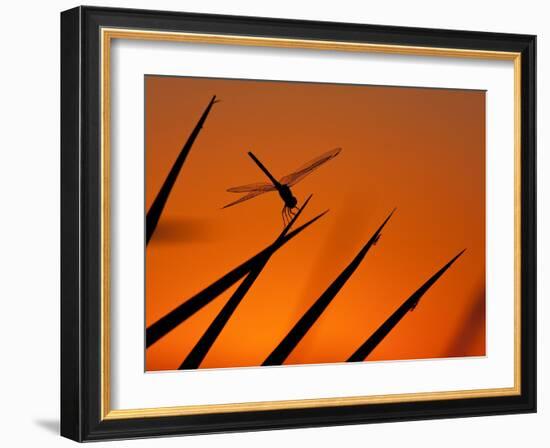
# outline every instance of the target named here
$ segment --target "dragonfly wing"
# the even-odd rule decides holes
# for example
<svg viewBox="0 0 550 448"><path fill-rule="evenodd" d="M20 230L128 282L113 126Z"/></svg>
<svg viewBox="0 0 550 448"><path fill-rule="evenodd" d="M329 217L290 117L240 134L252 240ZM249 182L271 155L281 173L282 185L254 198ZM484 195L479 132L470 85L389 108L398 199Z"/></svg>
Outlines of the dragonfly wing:
<svg viewBox="0 0 550 448"><path fill-rule="evenodd" d="M259 182L257 183L249 184L230 188L226 190L229 192L242 193L253 192L257 192L261 193L270 191L274 191L276 189L274 185L270 183L264 182Z"/></svg>
<svg viewBox="0 0 550 448"><path fill-rule="evenodd" d="M281 178L279 183L290 186L294 185L309 174L322 165L337 156L340 152L342 148L336 148L323 154L310 161L304 165L294 172L288 175Z"/></svg>
<svg viewBox="0 0 550 448"><path fill-rule="evenodd" d="M245 201L253 198L266 192L267 191L253 191L232 202L229 203L222 207L223 208L227 208L229 207Z"/></svg>

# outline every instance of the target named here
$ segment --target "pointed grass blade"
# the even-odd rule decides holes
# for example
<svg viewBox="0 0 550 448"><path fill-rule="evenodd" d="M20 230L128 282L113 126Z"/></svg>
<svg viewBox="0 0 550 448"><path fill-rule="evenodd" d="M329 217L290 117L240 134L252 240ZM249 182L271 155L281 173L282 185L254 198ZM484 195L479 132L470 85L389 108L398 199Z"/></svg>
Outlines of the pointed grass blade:
<svg viewBox="0 0 550 448"><path fill-rule="evenodd" d="M276 251L308 227L327 213L327 210L311 219L287 234L281 235L270 245L220 278L216 281L192 297L181 304L151 325L146 330L146 347L148 348L175 328L193 315L236 283L249 273L258 262L264 258L272 251ZM287 230L291 227L284 227Z"/></svg>
<svg viewBox="0 0 550 448"><path fill-rule="evenodd" d="M146 245L148 244L156 228L169 196L176 181L187 156L205 121L212 107L216 102L216 96L214 95L181 150L158 193L148 211L146 217Z"/></svg>
<svg viewBox="0 0 550 448"><path fill-rule="evenodd" d="M454 257L444 266L429 279L414 293L375 331L350 357L346 362L363 362L367 357L393 329L408 312L414 310L422 297L430 288L465 251L464 249Z"/></svg>
<svg viewBox="0 0 550 448"><path fill-rule="evenodd" d="M261 365L266 366L281 365L295 348L321 315L358 267L371 247L378 241L382 230L395 211L395 208L385 220L368 241L352 261L333 282L307 311Z"/></svg>
<svg viewBox="0 0 550 448"><path fill-rule="evenodd" d="M271 247L272 249L261 258L256 261L249 273L215 318L185 359L180 365L179 369L198 369L211 348L229 320L264 268L273 254L281 247L276 244L283 240L287 233L308 203L311 198L311 194L296 214L286 226Z"/></svg>

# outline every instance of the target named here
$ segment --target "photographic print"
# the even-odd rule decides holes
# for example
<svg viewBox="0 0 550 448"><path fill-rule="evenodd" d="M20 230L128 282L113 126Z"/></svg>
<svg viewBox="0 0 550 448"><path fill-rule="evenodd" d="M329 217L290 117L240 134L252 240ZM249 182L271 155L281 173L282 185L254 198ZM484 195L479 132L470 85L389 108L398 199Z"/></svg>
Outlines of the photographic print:
<svg viewBox="0 0 550 448"><path fill-rule="evenodd" d="M227 368L486 356L485 311L485 90L475 90L145 75L144 84L145 106L145 243L146 371Z"/></svg>
<svg viewBox="0 0 550 448"><path fill-rule="evenodd" d="M173 12L76 7L61 14L61 435L79 441L135 438L536 412L536 36L529 35Z"/></svg>

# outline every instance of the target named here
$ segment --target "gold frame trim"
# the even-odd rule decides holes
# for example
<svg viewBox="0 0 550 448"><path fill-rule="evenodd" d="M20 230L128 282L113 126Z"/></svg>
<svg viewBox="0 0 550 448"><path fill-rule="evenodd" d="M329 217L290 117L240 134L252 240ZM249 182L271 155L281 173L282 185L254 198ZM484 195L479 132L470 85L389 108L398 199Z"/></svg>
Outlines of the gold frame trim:
<svg viewBox="0 0 550 448"><path fill-rule="evenodd" d="M521 323L520 319L521 275L520 267L521 255L521 93L521 53L460 49L312 40L169 32L149 31L132 29L102 28L101 33L101 172L101 320L101 420L238 412L389 403L508 396L521 395ZM366 396L254 402L208 405L196 405L115 410L110 408L110 239L110 81L110 51L112 39L122 39L203 43L223 45L234 45L377 53L422 56L451 57L514 61L514 186L515 190L514 217L515 230L514 255L515 283L514 300L514 387L504 388Z"/></svg>

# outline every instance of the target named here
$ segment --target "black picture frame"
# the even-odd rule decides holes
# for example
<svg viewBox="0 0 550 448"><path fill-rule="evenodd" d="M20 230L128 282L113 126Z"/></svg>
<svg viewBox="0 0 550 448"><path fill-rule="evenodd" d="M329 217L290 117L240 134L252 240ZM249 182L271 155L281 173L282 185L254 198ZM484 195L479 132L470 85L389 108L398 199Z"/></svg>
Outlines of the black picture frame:
<svg viewBox="0 0 550 448"><path fill-rule="evenodd" d="M536 36L526 35L291 20L91 7L78 7L61 13L61 435L77 441L150 437L156 436L323 426L348 424L536 412L536 74ZM516 52L521 53L521 305L520 311L521 331L521 394L509 396L309 408L101 420L101 284L100 99L100 31L101 27L140 29L327 41L358 42L409 46Z"/></svg>

